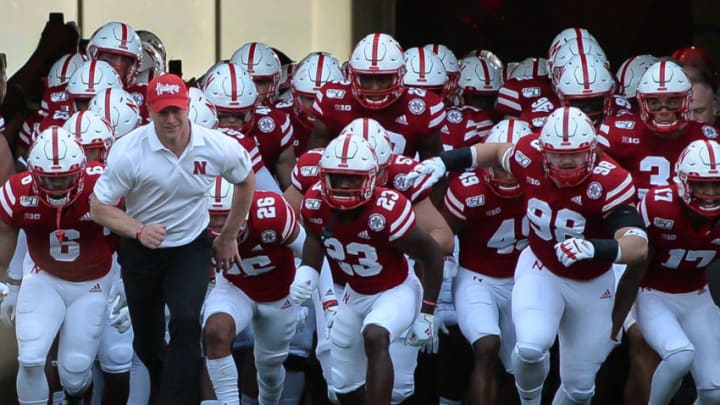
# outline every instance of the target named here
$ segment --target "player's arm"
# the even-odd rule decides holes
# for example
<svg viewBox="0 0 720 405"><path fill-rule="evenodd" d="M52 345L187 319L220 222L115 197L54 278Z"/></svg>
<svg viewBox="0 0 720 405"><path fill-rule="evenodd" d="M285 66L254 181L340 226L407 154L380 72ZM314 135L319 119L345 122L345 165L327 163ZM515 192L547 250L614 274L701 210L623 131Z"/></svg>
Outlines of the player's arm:
<svg viewBox="0 0 720 405"><path fill-rule="evenodd" d="M114 233L121 236L129 238L136 238L138 230L144 225L126 213L126 212L114 205L101 202L97 196L93 194L90 199L90 211L94 221L99 224L109 229Z"/></svg>
<svg viewBox="0 0 720 405"><path fill-rule="evenodd" d="M5 222L4 220L0 220L0 283L4 283L8 276L7 273L8 267L11 261L16 248L19 230L15 227Z"/></svg>
<svg viewBox="0 0 720 405"><path fill-rule="evenodd" d="M292 144L290 143L280 154L275 164L275 171L282 190L288 189L291 185L291 173L296 162L296 158Z"/></svg>
<svg viewBox="0 0 720 405"><path fill-rule="evenodd" d="M303 198L302 194L294 185L290 185L283 193L283 196L299 217L300 214L301 206Z"/></svg>
<svg viewBox="0 0 720 405"><path fill-rule="evenodd" d="M422 265L424 272L422 279L423 287L423 304L420 312L427 314L434 314L435 306L443 278L443 256L438 245L432 237L418 226L415 226L406 236L395 242L395 246L413 258Z"/></svg>
<svg viewBox="0 0 720 405"><path fill-rule="evenodd" d="M429 158L440 155L443 151L440 129L439 128L428 136L423 138L420 142L418 148L418 153L421 160L429 159Z"/></svg>
<svg viewBox="0 0 720 405"><path fill-rule="evenodd" d="M413 209L416 217L417 225L427 232L435 241L438 245L443 255L452 255L454 246L454 240L453 233L443 217L431 201L429 197L427 197L413 205Z"/></svg>
<svg viewBox="0 0 720 405"><path fill-rule="evenodd" d="M332 138L331 134L329 130L325 124L317 117L314 126L308 142L308 146L307 149L320 148L324 148L329 143Z"/></svg>
<svg viewBox="0 0 720 405"><path fill-rule="evenodd" d="M14 166L14 160L8 144L6 138L0 133L0 183L3 183L11 177L15 173Z"/></svg>
<svg viewBox="0 0 720 405"><path fill-rule="evenodd" d="M296 270L295 276L290 288L290 296L293 301L297 303L302 303L311 297L313 292L318 286L324 255L324 249L319 236L310 230L307 230L302 251L302 263Z"/></svg>

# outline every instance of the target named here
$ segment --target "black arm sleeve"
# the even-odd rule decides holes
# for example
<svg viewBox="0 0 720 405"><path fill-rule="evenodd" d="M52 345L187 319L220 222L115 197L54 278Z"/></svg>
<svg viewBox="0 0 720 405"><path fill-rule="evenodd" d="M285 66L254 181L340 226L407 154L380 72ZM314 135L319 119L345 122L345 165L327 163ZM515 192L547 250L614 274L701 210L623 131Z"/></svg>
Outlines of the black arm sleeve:
<svg viewBox="0 0 720 405"><path fill-rule="evenodd" d="M472 167L474 163L470 147L461 148L443 152L439 156L445 166L447 171L460 171Z"/></svg>
<svg viewBox="0 0 720 405"><path fill-rule="evenodd" d="M644 222L635 208L630 206L621 206L610 213L605 219L606 227L614 234L619 229L626 227L636 227L641 229L645 229Z"/></svg>

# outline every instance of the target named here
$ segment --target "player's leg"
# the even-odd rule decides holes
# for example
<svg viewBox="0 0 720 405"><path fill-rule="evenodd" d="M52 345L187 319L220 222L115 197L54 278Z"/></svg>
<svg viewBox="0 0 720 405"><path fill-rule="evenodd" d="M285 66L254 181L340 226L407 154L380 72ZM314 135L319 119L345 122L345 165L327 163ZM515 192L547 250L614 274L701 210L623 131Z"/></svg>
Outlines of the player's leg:
<svg viewBox="0 0 720 405"><path fill-rule="evenodd" d="M709 293L705 291L700 294L695 292L687 294L689 299L683 301L683 310L680 321L683 328L695 348L695 356L691 368L692 375L697 389L697 404L701 405L712 404L720 404L720 309L714 303Z"/></svg>
<svg viewBox="0 0 720 405"><path fill-rule="evenodd" d="M104 382L104 389L102 395L102 404L116 405L123 405L127 403L129 397L130 379L130 371L134 355L132 344L134 335L131 329L121 333L106 321L102 333L100 344L98 351L98 358Z"/></svg>
<svg viewBox="0 0 720 405"><path fill-rule="evenodd" d="M330 362L332 371L332 387L339 401L344 404L365 404L365 383L367 368L367 358L365 354L361 330L363 326L363 304L365 300L350 288L346 287L343 297L339 302L338 311L332 328L330 332L331 352Z"/></svg>
<svg viewBox="0 0 720 405"><path fill-rule="evenodd" d="M254 359L257 372L258 394L258 402L262 404L275 403L281 399L286 372L283 363L287 359L290 342L295 332L296 324L296 310L288 297L276 301L257 305L257 313L253 319L254 345Z"/></svg>

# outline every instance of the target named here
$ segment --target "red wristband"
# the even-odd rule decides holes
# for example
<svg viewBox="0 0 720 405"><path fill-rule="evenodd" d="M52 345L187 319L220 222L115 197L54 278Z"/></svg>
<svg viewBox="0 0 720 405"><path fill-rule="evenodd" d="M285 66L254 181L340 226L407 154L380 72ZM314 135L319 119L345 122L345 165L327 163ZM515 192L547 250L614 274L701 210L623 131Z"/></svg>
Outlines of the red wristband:
<svg viewBox="0 0 720 405"><path fill-rule="evenodd" d="M135 234L136 239L139 241L145 225L143 223L137 230Z"/></svg>
<svg viewBox="0 0 720 405"><path fill-rule="evenodd" d="M329 307L336 306L338 305L338 301L336 299L333 299L325 301L322 302L323 310L327 310Z"/></svg>
<svg viewBox="0 0 720 405"><path fill-rule="evenodd" d="M436 303L432 301L428 300L423 299L423 304L434 307L436 306Z"/></svg>

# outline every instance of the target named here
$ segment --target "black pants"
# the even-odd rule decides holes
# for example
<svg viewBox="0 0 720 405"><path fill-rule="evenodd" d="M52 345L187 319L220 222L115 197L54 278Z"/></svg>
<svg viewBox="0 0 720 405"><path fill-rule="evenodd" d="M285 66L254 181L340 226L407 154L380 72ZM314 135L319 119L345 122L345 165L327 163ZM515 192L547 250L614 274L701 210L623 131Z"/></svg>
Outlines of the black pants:
<svg viewBox="0 0 720 405"><path fill-rule="evenodd" d="M206 293L211 266L212 243L208 233L204 232L190 244L178 247L153 250L143 247L136 239L121 239L118 253L134 332L134 350L149 370L154 388L158 390L156 403L165 405L198 404L200 372L202 366L200 345L201 337L201 325L200 312ZM169 327L170 343L165 345L165 305L169 308L170 316Z"/></svg>

